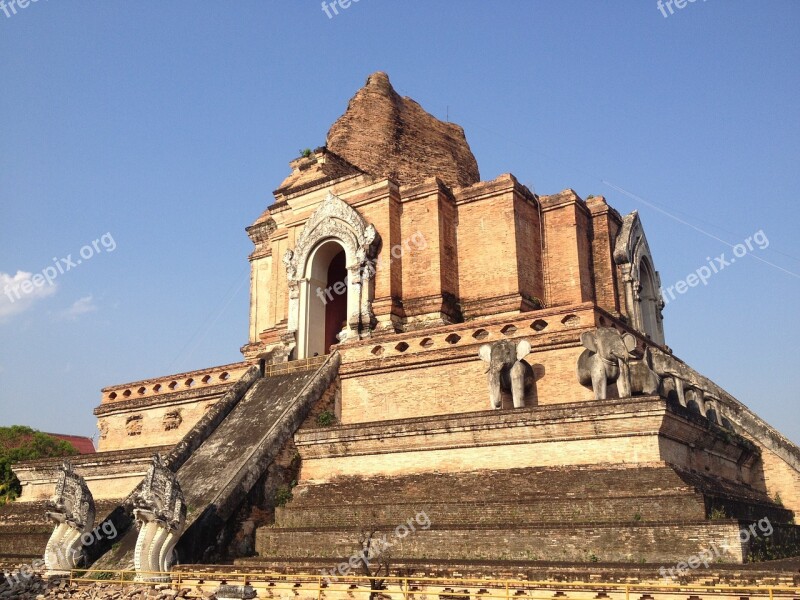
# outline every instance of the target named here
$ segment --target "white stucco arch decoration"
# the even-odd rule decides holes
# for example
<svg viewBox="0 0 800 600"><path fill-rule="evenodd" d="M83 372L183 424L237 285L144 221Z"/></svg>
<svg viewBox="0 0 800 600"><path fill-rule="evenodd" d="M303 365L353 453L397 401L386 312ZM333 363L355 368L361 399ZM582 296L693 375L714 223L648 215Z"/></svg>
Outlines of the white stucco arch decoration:
<svg viewBox="0 0 800 600"><path fill-rule="evenodd" d="M633 327L661 346L665 344L662 310L665 304L662 297L660 278L655 266L638 212L634 211L625 216L615 244L614 261L621 269L625 304Z"/></svg>
<svg viewBox="0 0 800 600"><path fill-rule="evenodd" d="M311 289L313 261L316 249L326 241L333 240L343 247L346 256L348 311L347 330L342 332L343 341L368 337L376 323L371 304L374 297L375 264L381 241L375 227L367 222L354 208L330 191L321 204L307 221L296 242L295 248L285 251L283 262L286 268L289 292L288 332L294 335L297 351L297 359L309 356L308 329L311 324L308 320L309 306L315 296L315 290Z"/></svg>

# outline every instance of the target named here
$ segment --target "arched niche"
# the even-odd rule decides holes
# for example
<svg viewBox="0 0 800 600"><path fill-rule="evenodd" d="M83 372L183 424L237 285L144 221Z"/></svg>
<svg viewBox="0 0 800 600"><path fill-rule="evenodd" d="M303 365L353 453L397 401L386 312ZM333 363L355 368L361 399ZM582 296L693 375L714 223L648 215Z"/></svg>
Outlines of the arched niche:
<svg viewBox="0 0 800 600"><path fill-rule="evenodd" d="M664 345L665 341L664 336L662 311L664 304L661 294L661 285L658 273L655 269L654 263L638 212L634 211L623 218L623 223L616 240L614 252L614 260L621 272L625 305L632 326L657 344Z"/></svg>
<svg viewBox="0 0 800 600"><path fill-rule="evenodd" d="M332 346L347 336L347 316L358 309L357 300L350 292L346 267L349 258L346 249L337 238L329 238L317 245L308 257L305 269L305 284L301 287L300 300L301 313L298 325L299 354L306 357L327 354Z"/></svg>
<svg viewBox="0 0 800 600"><path fill-rule="evenodd" d="M346 296L346 323L337 336L340 342L368 337L376 323L371 304L374 297L375 260L380 249L380 238L375 229L351 206L330 192L309 219L297 239L295 248L286 251L283 261L286 268L289 292L288 332L294 335L297 359L325 353L331 343L325 337L326 321L324 316L330 302L336 302L336 296ZM345 281L329 281L329 270L334 258L344 252ZM341 285L332 289L338 282L346 287L340 295Z"/></svg>

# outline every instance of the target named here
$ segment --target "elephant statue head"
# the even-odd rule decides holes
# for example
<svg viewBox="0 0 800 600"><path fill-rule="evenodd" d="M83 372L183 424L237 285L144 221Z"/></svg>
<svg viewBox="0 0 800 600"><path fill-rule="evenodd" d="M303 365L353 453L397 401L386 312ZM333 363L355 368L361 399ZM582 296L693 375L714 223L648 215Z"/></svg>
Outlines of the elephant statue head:
<svg viewBox="0 0 800 600"><path fill-rule="evenodd" d="M490 400L490 408L498 409L502 407L501 391L511 392L515 409L525 406L525 396L532 388L534 384L534 374L532 366L523 360L531 351L531 344L526 340L521 340L517 343L507 340L502 340L497 342L481 345L479 352L480 358L489 365L487 372Z"/></svg>
<svg viewBox="0 0 800 600"><path fill-rule="evenodd" d="M637 347L637 340L632 334L620 334L616 329L607 327L600 327L595 330L584 332L580 337L582 345L586 348L579 357L577 364L577 374L580 383L585 386L591 385L596 400L604 400L608 398L607 385L616 381L620 398L631 397L631 391L629 361L631 357L631 352Z"/></svg>

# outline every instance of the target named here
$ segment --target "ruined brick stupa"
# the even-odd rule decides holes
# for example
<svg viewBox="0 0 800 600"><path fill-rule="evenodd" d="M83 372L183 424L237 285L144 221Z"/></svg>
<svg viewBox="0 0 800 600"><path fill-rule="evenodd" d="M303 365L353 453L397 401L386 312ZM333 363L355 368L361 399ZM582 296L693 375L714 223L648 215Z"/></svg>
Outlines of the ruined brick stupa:
<svg viewBox="0 0 800 600"><path fill-rule="evenodd" d="M395 564L473 569L499 561L521 566L550 561L673 564L716 544L727 563L797 553L798 528L791 524L800 504L800 450L726 391L682 362L665 343L658 272L638 213L620 215L601 196L584 200L571 190L539 197L508 174L483 182L461 127L440 121L394 91L385 73L374 73L329 132L326 145L290 162L291 172L274 193L275 200L246 231L252 241L250 326L243 362L106 387L96 413L101 434L99 454L74 458L74 488L91 500L97 524L110 520L125 537L116 545L102 539L85 549L84 562L104 567L168 568L176 558L183 563L239 560L254 567L306 570L350 556L362 528L390 531L423 511L431 523L394 544ZM45 459L15 466L25 490L20 501L0 511L0 551L14 558L42 555L53 528L44 519L44 500L53 495L61 465ZM768 540L739 540L740 527L768 518L775 532ZM81 521L59 539L79 534L91 524Z"/></svg>

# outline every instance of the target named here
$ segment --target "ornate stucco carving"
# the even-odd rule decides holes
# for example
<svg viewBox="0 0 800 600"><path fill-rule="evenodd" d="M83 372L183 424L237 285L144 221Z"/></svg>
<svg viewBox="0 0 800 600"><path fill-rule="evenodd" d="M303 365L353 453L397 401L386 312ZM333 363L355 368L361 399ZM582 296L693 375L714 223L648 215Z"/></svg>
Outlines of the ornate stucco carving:
<svg viewBox="0 0 800 600"><path fill-rule="evenodd" d="M614 251L614 260L621 270L626 308L632 326L658 344L664 345L663 320L662 310L665 304L661 295L661 285L638 212L634 211L623 218L623 223L616 240Z"/></svg>
<svg viewBox="0 0 800 600"><path fill-rule="evenodd" d="M168 576L159 576L158 573L167 572L174 562L173 551L184 529L186 514L185 501L176 474L167 467L161 455L155 454L142 487L133 499L134 514L139 531L135 548L134 563L137 574L136 579L142 581L168 580Z"/></svg>
<svg viewBox="0 0 800 600"><path fill-rule="evenodd" d="M298 238L294 249L284 252L283 263L286 269L289 291L288 332L296 333L299 327L301 294L300 287L307 279L309 258L316 247L325 240L334 239L342 245L347 256L348 284L348 295L352 295L355 300L348 315L347 331L340 336L345 339L360 339L369 336L376 322L371 305L374 293L374 278L376 267L376 260L381 244L381 239L375 227L367 222L354 208L330 191L321 204L309 218Z"/></svg>
<svg viewBox="0 0 800 600"><path fill-rule="evenodd" d="M182 412L179 408L168 412L163 416L162 423L165 431L173 430L179 428L183 421Z"/></svg>
<svg viewBox="0 0 800 600"><path fill-rule="evenodd" d="M44 559L46 568L49 574L65 573L79 566L84 556L84 548L81 537L93 530L95 518L95 507L92 495L83 477L75 473L69 462L64 462L61 468L55 492L52 498L48 501L46 514L56 525L46 547Z"/></svg>
<svg viewBox="0 0 800 600"><path fill-rule="evenodd" d="M357 256L360 261L374 260L379 249L379 237L375 228L364 219L353 207L329 191L322 203L307 221L288 260L291 264L294 275L305 266L310 253L319 242L327 238L336 238L343 244L349 256Z"/></svg>
<svg viewBox="0 0 800 600"><path fill-rule="evenodd" d="M143 426L143 419L142 415L131 415L126 420L126 432L128 436L134 436L141 435Z"/></svg>

